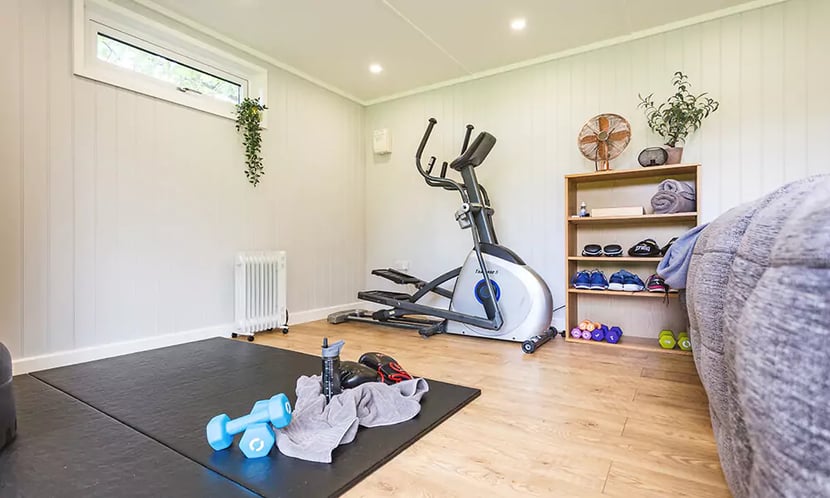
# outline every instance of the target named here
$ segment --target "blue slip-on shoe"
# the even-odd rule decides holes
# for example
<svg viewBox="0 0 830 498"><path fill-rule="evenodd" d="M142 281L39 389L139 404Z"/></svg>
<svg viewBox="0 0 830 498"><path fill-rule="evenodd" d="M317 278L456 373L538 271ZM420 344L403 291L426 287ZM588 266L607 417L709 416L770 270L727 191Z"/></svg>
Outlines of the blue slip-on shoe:
<svg viewBox="0 0 830 498"><path fill-rule="evenodd" d="M591 288L591 276L590 272L582 270L577 272L571 280L571 284L574 288L579 289L586 289L586 290Z"/></svg>
<svg viewBox="0 0 830 498"><path fill-rule="evenodd" d="M608 289L609 285L608 281L605 276L603 272L599 270L594 270L590 276L590 290L604 290Z"/></svg>

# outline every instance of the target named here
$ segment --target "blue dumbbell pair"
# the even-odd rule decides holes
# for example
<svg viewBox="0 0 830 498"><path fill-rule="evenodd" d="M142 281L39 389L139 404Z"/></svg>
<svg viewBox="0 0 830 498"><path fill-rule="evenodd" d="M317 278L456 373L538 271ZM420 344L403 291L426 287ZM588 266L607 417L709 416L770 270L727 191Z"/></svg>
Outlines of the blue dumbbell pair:
<svg viewBox="0 0 830 498"><path fill-rule="evenodd" d="M285 427L291 422L292 412L290 403L286 395L281 393L274 396L267 400L256 401L250 414L236 419L230 419L225 413L213 417L207 425L206 432L208 442L215 451L223 450L231 446L234 436L245 431L239 443L239 448L247 458L258 458L268 455L275 442L275 437L271 425L279 429Z"/></svg>

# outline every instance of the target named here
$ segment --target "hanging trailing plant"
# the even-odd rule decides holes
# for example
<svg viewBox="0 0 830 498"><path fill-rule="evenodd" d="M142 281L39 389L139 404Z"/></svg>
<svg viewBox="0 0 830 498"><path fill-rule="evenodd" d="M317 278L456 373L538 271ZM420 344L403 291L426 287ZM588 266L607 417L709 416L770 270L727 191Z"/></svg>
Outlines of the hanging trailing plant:
<svg viewBox="0 0 830 498"><path fill-rule="evenodd" d="M255 186L260 182L260 177L264 174L263 161L261 154L261 145L262 141L261 134L262 129L261 124L263 111L268 108L259 102L259 98L246 98L236 106L237 119L236 122L236 131L242 132L247 166L245 174L251 184Z"/></svg>

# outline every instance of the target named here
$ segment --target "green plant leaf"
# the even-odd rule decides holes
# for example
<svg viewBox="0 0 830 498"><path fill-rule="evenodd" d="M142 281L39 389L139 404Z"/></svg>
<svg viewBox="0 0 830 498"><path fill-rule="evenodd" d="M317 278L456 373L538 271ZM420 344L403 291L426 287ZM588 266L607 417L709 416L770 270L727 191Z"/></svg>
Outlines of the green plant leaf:
<svg viewBox="0 0 830 498"><path fill-rule="evenodd" d="M719 103L713 99L705 92L695 96L691 91L691 85L686 74L681 71L676 71L672 78L672 84L675 88L675 93L668 97L666 101L655 107L652 93L645 97L638 93L639 102L638 107L643 108L649 128L656 134L662 137L667 145L673 147L679 142L685 142L687 136L701 127L702 121L719 108Z"/></svg>
<svg viewBox="0 0 830 498"><path fill-rule="evenodd" d="M256 187L260 182L260 178L264 173L264 169L262 165L261 148L261 130L262 113L268 107L260 103L259 98L245 98L241 103L236 106L236 112L237 116L236 125L237 132L242 132L243 138L243 144L245 148L246 166L245 174L249 182Z"/></svg>

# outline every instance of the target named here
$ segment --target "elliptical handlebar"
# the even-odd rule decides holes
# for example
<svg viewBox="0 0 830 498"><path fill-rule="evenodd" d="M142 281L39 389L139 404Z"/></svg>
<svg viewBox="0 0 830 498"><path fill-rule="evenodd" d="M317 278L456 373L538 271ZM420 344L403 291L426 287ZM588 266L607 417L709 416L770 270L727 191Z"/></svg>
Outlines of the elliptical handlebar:
<svg viewBox="0 0 830 498"><path fill-rule="evenodd" d="M464 186L453 180L445 177L446 171L446 167L442 167L442 176L435 176L431 175L436 159L432 156L428 165L428 170L424 169L421 163L421 158L424 150L434 127L437 122L436 118L430 118L429 122L415 155L417 169L424 178L427 184L431 186L442 187L448 190L455 190L459 192L464 202L469 202L469 197ZM465 148L471 132L471 125L468 125L467 136L465 140Z"/></svg>

